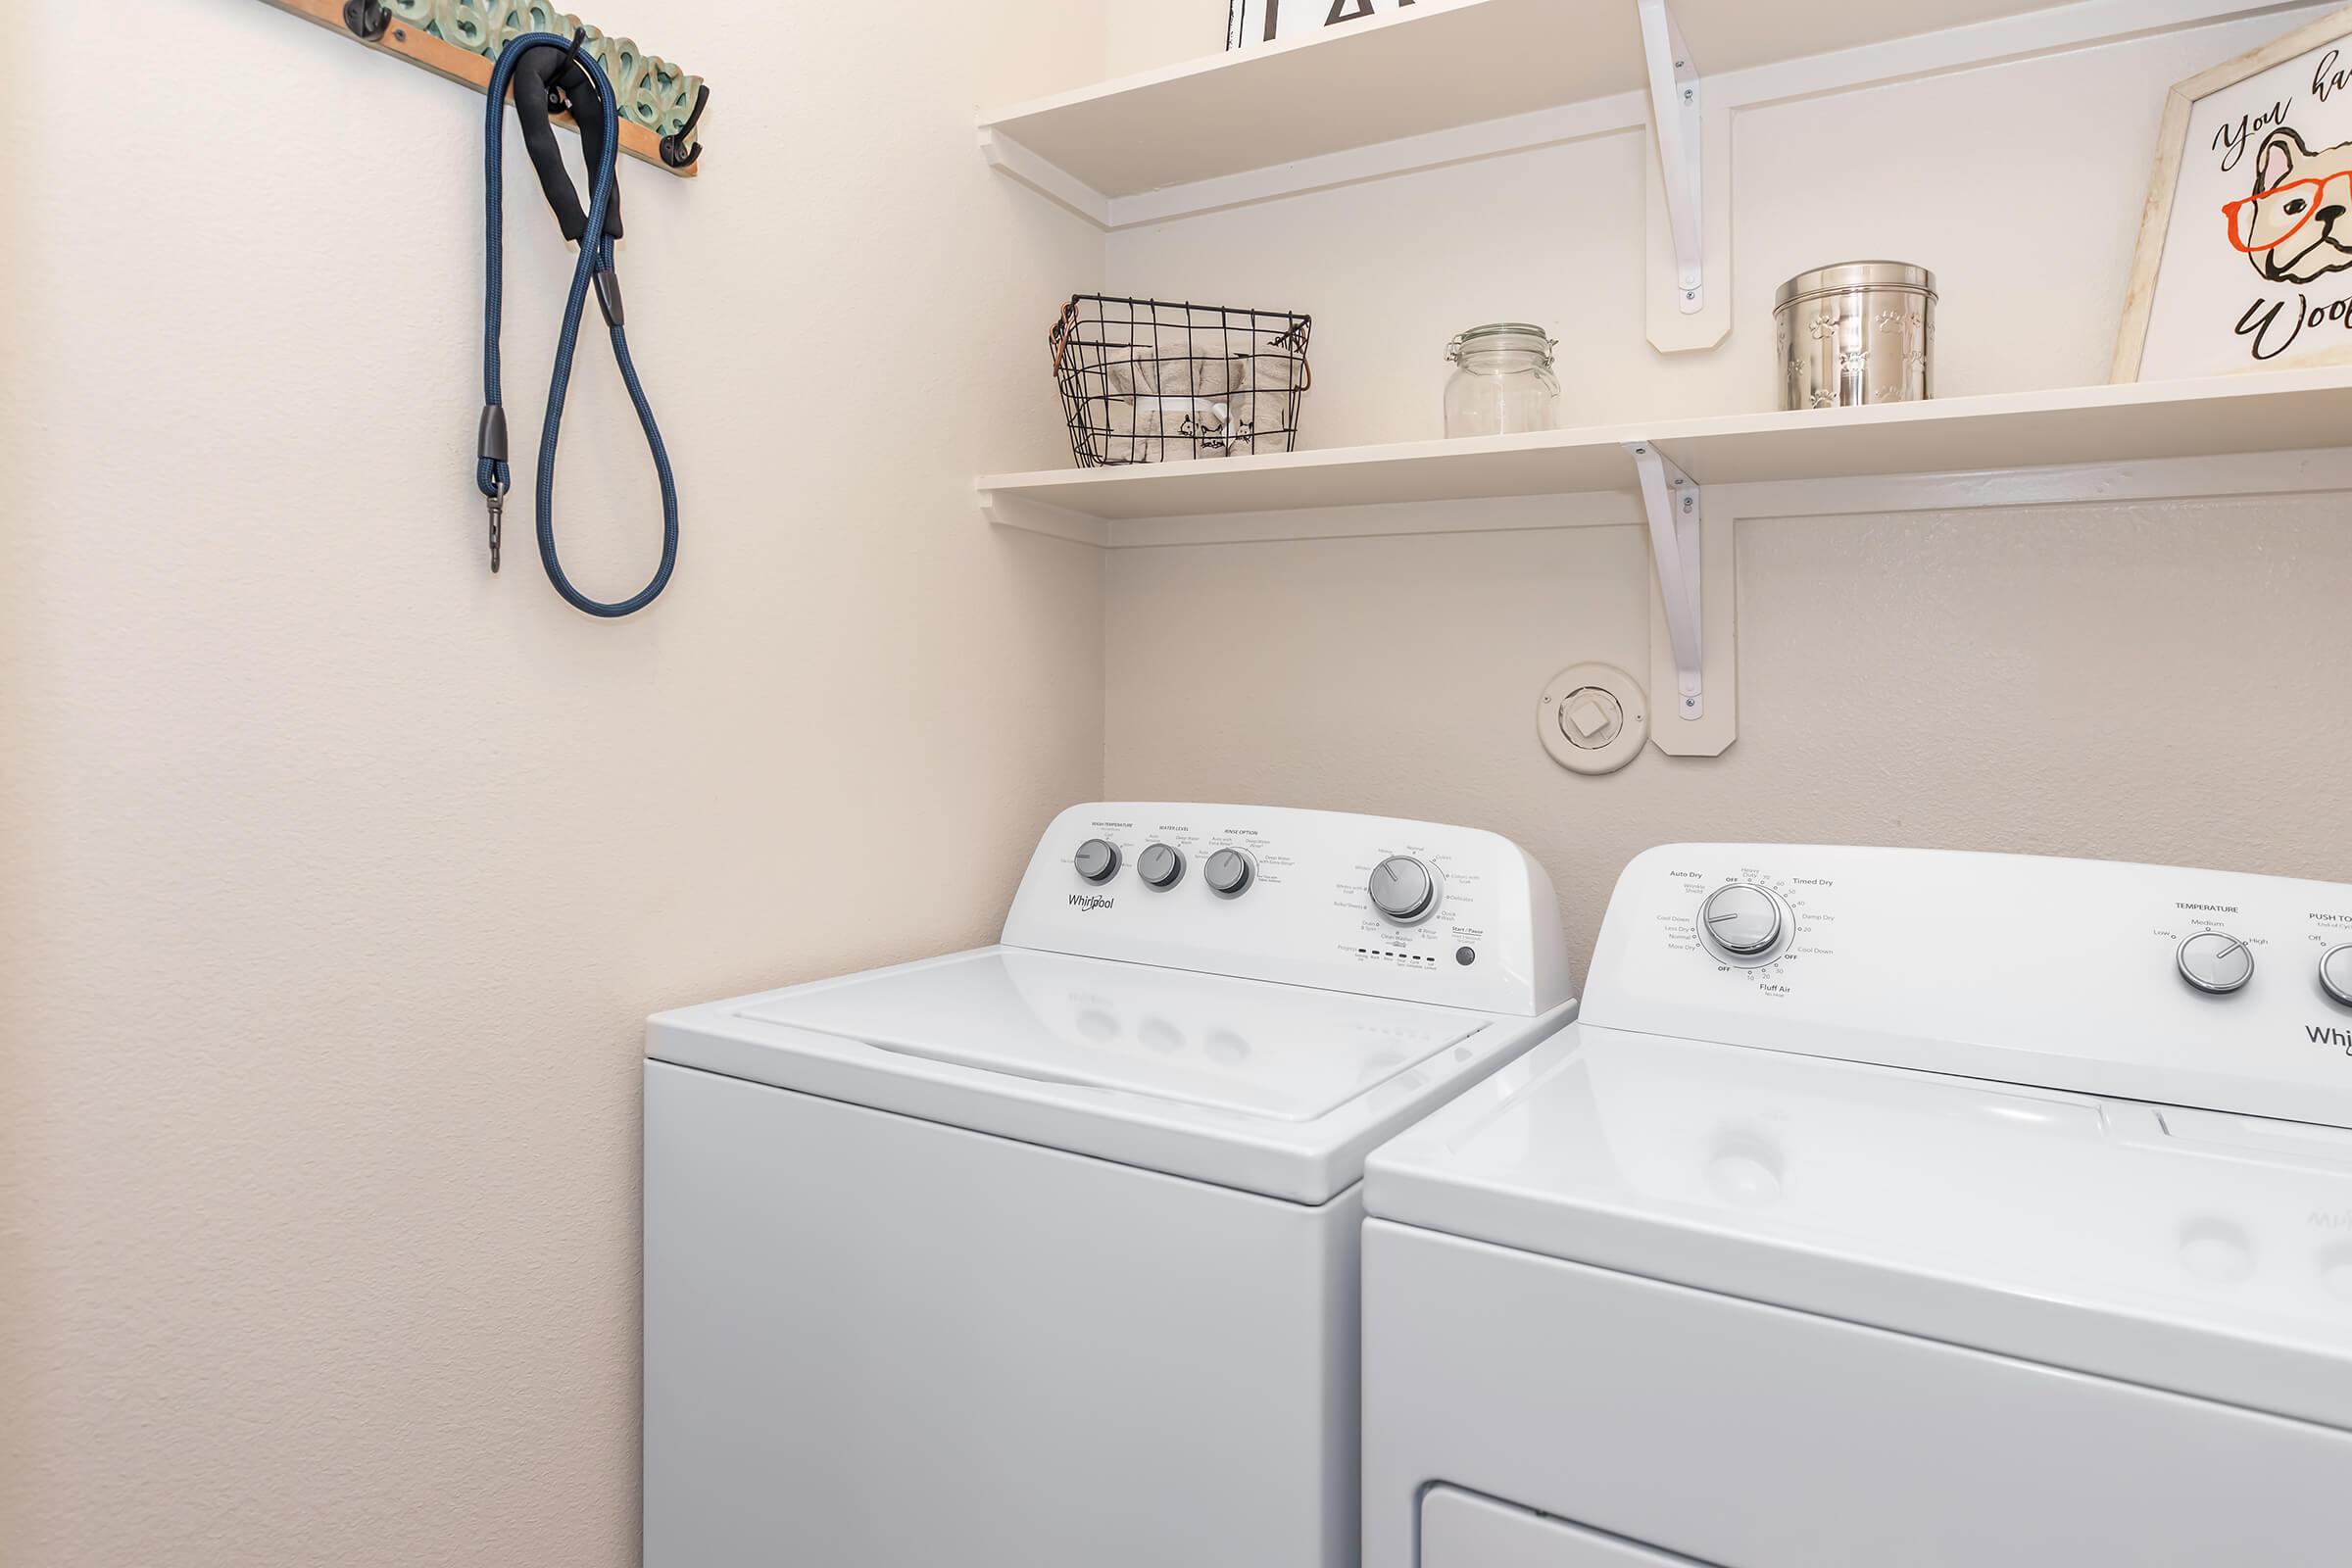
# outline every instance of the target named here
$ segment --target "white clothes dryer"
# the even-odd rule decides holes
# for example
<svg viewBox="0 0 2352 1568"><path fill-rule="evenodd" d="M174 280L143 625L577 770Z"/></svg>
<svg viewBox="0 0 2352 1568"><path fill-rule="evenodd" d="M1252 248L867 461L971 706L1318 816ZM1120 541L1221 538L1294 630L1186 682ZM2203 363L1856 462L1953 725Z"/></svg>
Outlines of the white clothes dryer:
<svg viewBox="0 0 2352 1568"><path fill-rule="evenodd" d="M2352 886L2203 871L1984 855L1758 846L1678 846L1644 854L1623 873L1593 959L1581 1022L1381 1150L1368 1161L1365 1258L1366 1568L2342 1568L2352 1553Z"/></svg>
<svg viewBox="0 0 2352 1568"><path fill-rule="evenodd" d="M1553 889L1542 867L1496 835L1436 824L1266 808L1113 803L1064 811L1036 850L997 946L665 1013L649 1021L645 1092L645 1559L650 1568L823 1567L1353 1568L1358 1556L1358 1264L1361 1162L1371 1148L1560 1029L1575 1012Z"/></svg>

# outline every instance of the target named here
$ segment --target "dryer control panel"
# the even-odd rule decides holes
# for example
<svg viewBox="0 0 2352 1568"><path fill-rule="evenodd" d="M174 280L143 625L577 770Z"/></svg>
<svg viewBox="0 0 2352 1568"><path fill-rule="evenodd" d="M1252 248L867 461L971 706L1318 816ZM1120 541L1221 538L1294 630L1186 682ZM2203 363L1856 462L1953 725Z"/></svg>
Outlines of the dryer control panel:
<svg viewBox="0 0 2352 1568"><path fill-rule="evenodd" d="M1545 871L1512 842L1486 831L1399 819L1279 808L1112 802L1072 808L1055 819L1033 856L1004 926L1006 945L1528 1016L1547 1011L1573 998L1555 893Z"/></svg>
<svg viewBox="0 0 2352 1568"><path fill-rule="evenodd" d="M1631 863L1617 886L1594 957L1582 1016L1600 1026L2352 1127L2352 886L2223 872L2028 857L1882 849L1687 844L1649 851Z"/></svg>

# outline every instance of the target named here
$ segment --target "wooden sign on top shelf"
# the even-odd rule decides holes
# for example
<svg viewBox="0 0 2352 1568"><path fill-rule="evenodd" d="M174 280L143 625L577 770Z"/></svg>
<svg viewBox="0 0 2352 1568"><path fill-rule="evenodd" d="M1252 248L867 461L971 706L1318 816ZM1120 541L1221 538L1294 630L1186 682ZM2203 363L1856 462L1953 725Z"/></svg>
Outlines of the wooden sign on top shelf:
<svg viewBox="0 0 2352 1568"><path fill-rule="evenodd" d="M1275 41L1301 37L1335 27L1410 8L1415 0L1229 0L1228 50Z"/></svg>

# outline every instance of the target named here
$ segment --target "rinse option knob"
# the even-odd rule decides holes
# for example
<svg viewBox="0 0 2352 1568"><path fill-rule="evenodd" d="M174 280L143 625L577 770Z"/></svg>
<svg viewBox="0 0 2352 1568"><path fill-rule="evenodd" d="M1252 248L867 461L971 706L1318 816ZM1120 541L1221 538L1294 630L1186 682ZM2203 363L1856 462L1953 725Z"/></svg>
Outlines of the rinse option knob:
<svg viewBox="0 0 2352 1568"><path fill-rule="evenodd" d="M2181 942L2176 957L2180 975L2196 990L2213 995L2228 995L2248 985L2254 973L2254 957L2245 942L2224 932L2206 931L2193 934Z"/></svg>
<svg viewBox="0 0 2352 1568"><path fill-rule="evenodd" d="M2334 1003L2352 1008L2352 943L2332 949L2323 958L2320 965L2320 979L2323 989Z"/></svg>
<svg viewBox="0 0 2352 1568"><path fill-rule="evenodd" d="M1422 922L1435 912L1442 900L1443 883L1440 874L1425 862L1413 857L1394 856L1380 861L1367 882L1369 899L1377 911L1391 923L1408 926Z"/></svg>
<svg viewBox="0 0 2352 1568"><path fill-rule="evenodd" d="M1254 881L1255 867L1253 859L1247 851L1231 848L1219 849L1209 857L1203 865L1203 879L1212 892L1223 898L1236 898L1247 892Z"/></svg>
<svg viewBox="0 0 2352 1568"><path fill-rule="evenodd" d="M1751 884L1736 883L1719 888L1707 898L1700 911L1700 934L1708 945L1735 958L1756 958L1771 954L1786 938L1788 922L1780 900L1768 890Z"/></svg>
<svg viewBox="0 0 2352 1568"><path fill-rule="evenodd" d="M1086 841L1075 854L1073 864L1078 873L1089 882L1105 883L1116 875L1122 862L1120 852L1116 846L1103 839L1097 838Z"/></svg>
<svg viewBox="0 0 2352 1568"><path fill-rule="evenodd" d="M1182 880L1186 869L1186 858L1180 851L1169 845L1155 843L1146 848L1139 857L1137 867L1139 876L1150 887L1159 890L1171 889Z"/></svg>

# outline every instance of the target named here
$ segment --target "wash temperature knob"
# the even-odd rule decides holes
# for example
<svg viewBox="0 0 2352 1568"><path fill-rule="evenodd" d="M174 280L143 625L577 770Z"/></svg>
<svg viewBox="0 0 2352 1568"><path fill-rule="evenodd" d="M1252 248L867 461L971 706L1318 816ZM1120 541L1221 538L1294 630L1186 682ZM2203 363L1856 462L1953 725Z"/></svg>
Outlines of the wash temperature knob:
<svg viewBox="0 0 2352 1568"><path fill-rule="evenodd" d="M1089 882L1103 883L1116 875L1121 863L1121 856L1116 846L1103 839L1097 838L1086 841L1075 854L1073 864L1078 873Z"/></svg>
<svg viewBox="0 0 2352 1568"><path fill-rule="evenodd" d="M1428 864L1413 857L1396 856L1382 860L1369 877L1368 892L1372 905L1384 918L1397 925L1413 925L1429 917L1438 907L1442 895L1442 882L1438 873Z"/></svg>
<svg viewBox="0 0 2352 1568"><path fill-rule="evenodd" d="M1786 923L1780 901L1765 889L1749 884L1735 883L1717 889L1701 906L1701 928L1706 940L1726 953L1740 957L1753 957L1768 953L1784 938Z"/></svg>
<svg viewBox="0 0 2352 1568"><path fill-rule="evenodd" d="M2181 977L2196 990L2213 995L2228 995L2243 989L2254 976L2253 954L2244 942L2225 932L2207 931L2194 934L2180 943L2176 960Z"/></svg>

